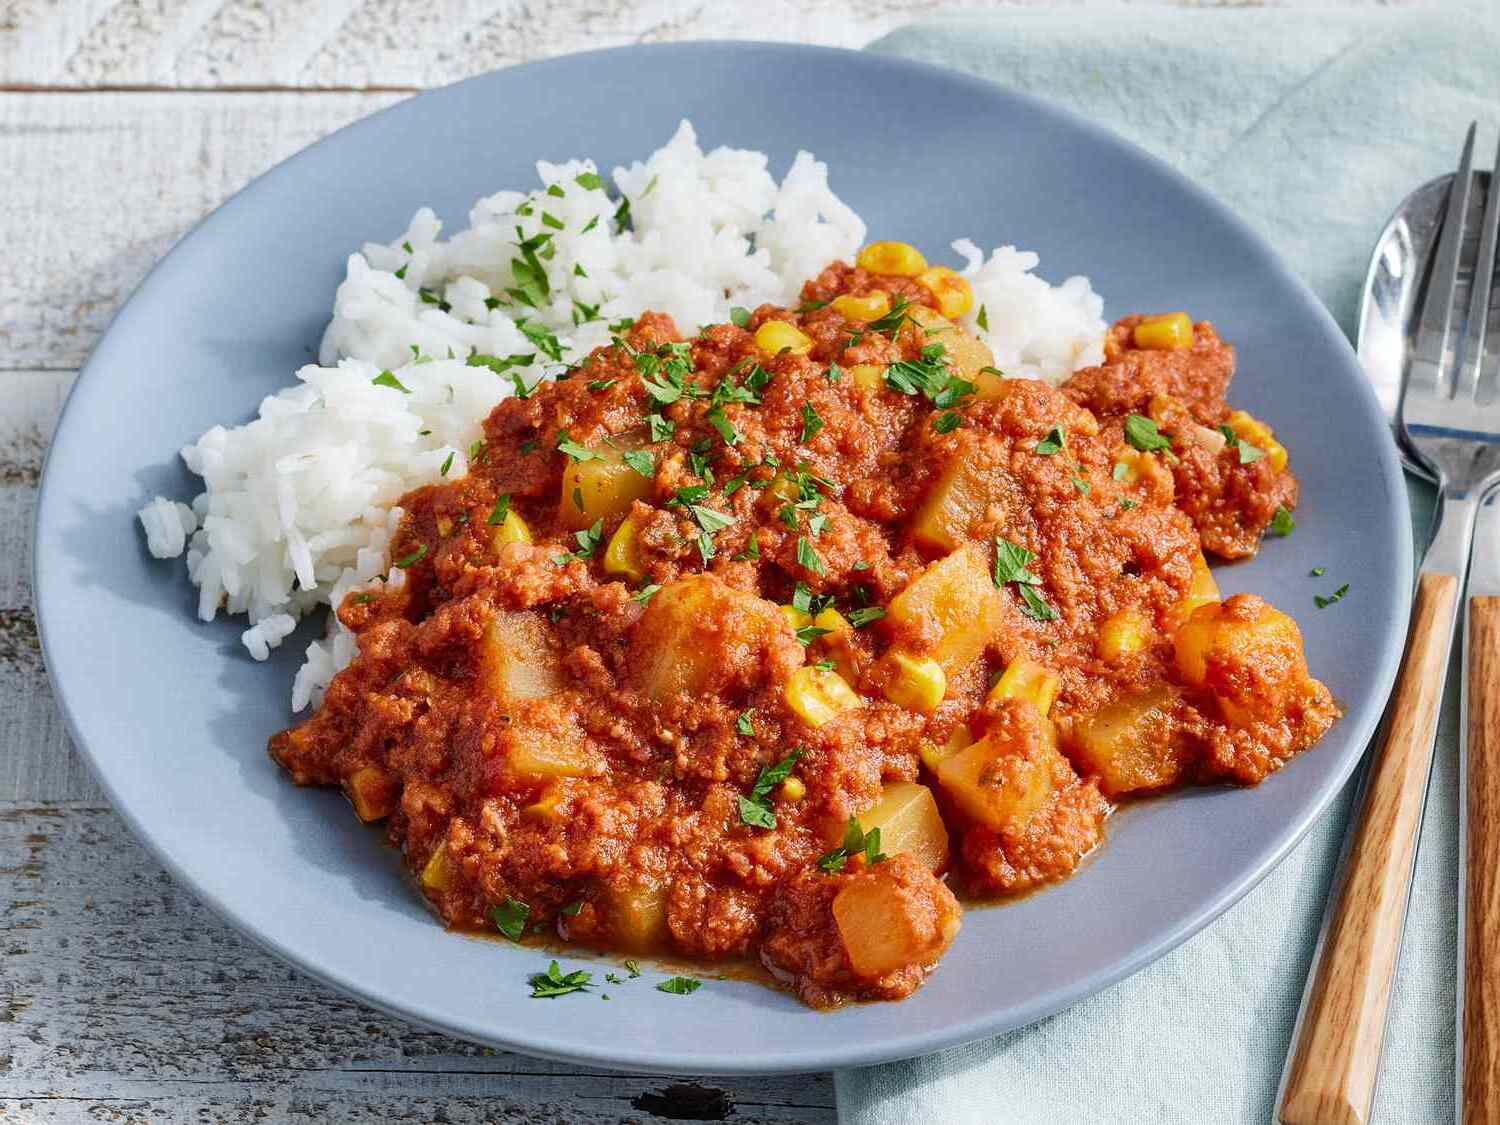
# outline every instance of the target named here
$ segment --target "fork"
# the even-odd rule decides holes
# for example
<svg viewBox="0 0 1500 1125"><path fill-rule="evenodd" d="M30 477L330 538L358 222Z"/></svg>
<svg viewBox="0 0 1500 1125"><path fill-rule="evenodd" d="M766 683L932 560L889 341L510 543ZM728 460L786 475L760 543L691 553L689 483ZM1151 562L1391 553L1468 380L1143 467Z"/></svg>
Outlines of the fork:
<svg viewBox="0 0 1500 1125"><path fill-rule="evenodd" d="M1449 194L1430 278L1419 308L1398 410L1398 432L1408 451L1439 482L1440 500L1436 528L1418 574L1406 652L1389 707L1384 738L1366 776L1360 810L1351 830L1297 1022L1283 1084L1279 1118L1286 1125L1350 1125L1369 1121L1407 907L1444 683L1480 504L1500 479L1500 375L1489 332L1500 212L1500 152L1496 159L1472 258L1472 155L1477 125L1470 125ZM1493 961L1500 956L1500 763L1489 760L1500 750L1500 601L1500 574L1482 550L1468 611L1465 703L1469 719L1461 746L1461 838L1468 845L1459 870L1468 872L1460 907L1460 1065L1465 1125L1500 1121L1500 969ZM1466 310L1461 295L1464 268L1472 270Z"/></svg>

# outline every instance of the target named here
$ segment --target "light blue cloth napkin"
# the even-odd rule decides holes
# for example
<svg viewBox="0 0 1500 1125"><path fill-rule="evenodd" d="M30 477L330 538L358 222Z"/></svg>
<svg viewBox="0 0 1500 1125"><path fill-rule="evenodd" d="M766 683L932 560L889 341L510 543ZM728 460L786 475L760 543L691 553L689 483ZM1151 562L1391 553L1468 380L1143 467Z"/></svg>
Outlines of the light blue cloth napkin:
<svg viewBox="0 0 1500 1125"><path fill-rule="evenodd" d="M1395 204L1419 183L1453 169L1465 125L1479 118L1490 138L1500 122L1500 22L1492 4L1470 10L1334 12L1091 8L952 17L903 29L871 48L949 66L1058 102L1112 129L1181 169L1251 222L1304 277L1353 338L1359 289L1373 242ZM1280 867L1216 924L1138 975L1033 1027L935 1056L837 1074L838 1113L844 1125L1054 1125L1268 1122L1350 802L1348 792ZM1457 837L1456 692L1449 692L1418 861L1410 919L1395 994L1376 1121L1401 1124L1452 1121ZM1431 511L1430 490L1420 484L1411 490L1419 545Z"/></svg>

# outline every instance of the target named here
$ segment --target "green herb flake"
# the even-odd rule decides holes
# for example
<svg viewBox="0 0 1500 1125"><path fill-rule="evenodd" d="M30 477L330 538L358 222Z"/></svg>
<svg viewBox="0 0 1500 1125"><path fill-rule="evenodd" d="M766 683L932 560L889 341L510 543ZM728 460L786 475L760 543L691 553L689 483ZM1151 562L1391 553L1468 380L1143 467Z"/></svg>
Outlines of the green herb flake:
<svg viewBox="0 0 1500 1125"><path fill-rule="evenodd" d="M655 462L654 455L648 450L627 450L622 453L622 459L625 464L639 475L649 480L653 480L655 475Z"/></svg>
<svg viewBox="0 0 1500 1125"><path fill-rule="evenodd" d="M705 413L705 419L718 433L725 444L732 447L741 440L741 435L732 422L728 419L723 407L719 405L715 405Z"/></svg>
<svg viewBox="0 0 1500 1125"><path fill-rule="evenodd" d="M1130 470L1130 466L1124 461L1119 461L1113 464L1111 472L1111 478L1117 482L1122 482L1128 474Z"/></svg>
<svg viewBox="0 0 1500 1125"><path fill-rule="evenodd" d="M639 978L642 974L638 962L632 959L626 959L623 963L631 979Z"/></svg>
<svg viewBox="0 0 1500 1125"><path fill-rule="evenodd" d="M1326 567L1319 566L1311 569L1309 573L1310 577L1322 577L1326 572Z"/></svg>
<svg viewBox="0 0 1500 1125"><path fill-rule="evenodd" d="M735 306L730 309L729 314L730 320L735 326L743 329L747 327L751 319L751 314L749 310L743 307Z"/></svg>
<svg viewBox="0 0 1500 1125"><path fill-rule="evenodd" d="M821 576L826 574L826 570L822 561L806 536L799 536L796 547L796 556L798 564L811 571Z"/></svg>
<svg viewBox="0 0 1500 1125"><path fill-rule="evenodd" d="M1136 414L1129 414L1124 422L1124 435L1127 442L1134 448L1143 452L1151 452L1159 450L1171 450L1171 441L1159 432L1156 422L1148 417Z"/></svg>
<svg viewBox="0 0 1500 1125"><path fill-rule="evenodd" d="M455 456L455 452L451 450L442 464L440 471L440 476L447 476L452 466Z"/></svg>
<svg viewBox="0 0 1500 1125"><path fill-rule="evenodd" d="M411 394L410 390L404 386L390 370L385 370L371 380L372 384L397 390L404 394Z"/></svg>
<svg viewBox="0 0 1500 1125"><path fill-rule="evenodd" d="M560 910L560 914L565 917L576 917L581 911L584 904L582 900L578 900L564 907Z"/></svg>
<svg viewBox="0 0 1500 1125"><path fill-rule="evenodd" d="M1315 605L1319 608L1325 608L1343 599L1350 587L1349 583L1345 583L1328 596L1316 595L1314 599Z"/></svg>
<svg viewBox="0 0 1500 1125"><path fill-rule="evenodd" d="M657 991L677 995L688 995L696 991L702 986L702 982L696 979L682 976L675 976L659 983L655 986Z"/></svg>
<svg viewBox="0 0 1500 1125"><path fill-rule="evenodd" d="M643 606L647 604L650 600L662 587L658 584L649 584L633 595L633 599L639 604Z"/></svg>
<svg viewBox="0 0 1500 1125"><path fill-rule="evenodd" d="M416 550L400 559L396 560L393 564L396 568L402 569L406 569L414 565L426 556L428 549L426 543L419 545Z"/></svg>
<svg viewBox="0 0 1500 1125"><path fill-rule="evenodd" d="M529 905L508 896L502 904L493 909L492 917L499 931L512 941L519 941L523 933L530 911Z"/></svg>
<svg viewBox="0 0 1500 1125"><path fill-rule="evenodd" d="M572 441L565 430L558 434L556 448L565 454L575 462L583 462L595 459L600 459L601 455Z"/></svg>
<svg viewBox="0 0 1500 1125"><path fill-rule="evenodd" d="M599 190L602 186L603 182L600 176L596 172L586 171L575 176L575 183L586 190Z"/></svg>
<svg viewBox="0 0 1500 1125"><path fill-rule="evenodd" d="M1270 524L1270 530L1273 534L1284 537L1290 534L1296 528L1296 522L1290 511L1284 505L1280 505L1274 514Z"/></svg>
<svg viewBox="0 0 1500 1125"><path fill-rule="evenodd" d="M746 737L753 737L755 733L753 723L754 709L750 708L740 713L736 720L736 728L739 734Z"/></svg>
<svg viewBox="0 0 1500 1125"><path fill-rule="evenodd" d="M963 417L955 411L949 410L936 416L933 421L933 429L940 434L949 433L963 425Z"/></svg>
<svg viewBox="0 0 1500 1125"><path fill-rule="evenodd" d="M556 230L560 230L564 229L564 223L549 213L544 211L541 216L541 220L543 225ZM559 190L558 195L563 194Z"/></svg>
<svg viewBox="0 0 1500 1125"><path fill-rule="evenodd" d="M825 424L810 402L804 401L801 408L802 428L799 441L804 444L808 442L823 428Z"/></svg>
<svg viewBox="0 0 1500 1125"><path fill-rule="evenodd" d="M647 418L651 442L659 442L668 440L675 431L675 424L659 413L650 413Z"/></svg>
<svg viewBox="0 0 1500 1125"><path fill-rule="evenodd" d="M986 306L982 303L976 318L976 323L979 328L984 331L989 331L989 325Z"/></svg>
<svg viewBox="0 0 1500 1125"><path fill-rule="evenodd" d="M527 980L532 989L531 998L552 998L586 990L590 987L592 975L589 971L578 970L565 974L561 972L558 961L552 960L546 972L533 975Z"/></svg>
<svg viewBox="0 0 1500 1125"><path fill-rule="evenodd" d="M502 524L509 513L510 493L502 493L497 499L486 521L487 525L494 526Z"/></svg>
<svg viewBox="0 0 1500 1125"><path fill-rule="evenodd" d="M828 629L809 625L796 630L796 640L805 647L811 644L811 642L829 633Z"/></svg>
<svg viewBox="0 0 1500 1125"><path fill-rule="evenodd" d="M1236 450L1238 455L1238 463L1242 465L1253 463L1260 460L1265 456L1264 451L1244 440L1228 425L1220 425L1219 430L1226 439L1228 446Z"/></svg>
<svg viewBox="0 0 1500 1125"><path fill-rule="evenodd" d="M748 796L741 795L737 798L741 822L748 826L772 829L776 827L776 816L768 798L772 790L783 782L791 773L801 755L801 749L796 749L771 766L762 767Z"/></svg>
<svg viewBox="0 0 1500 1125"><path fill-rule="evenodd" d="M1043 439L1034 448L1034 452L1040 455L1049 456L1056 454L1065 448L1066 438L1064 427L1058 424L1052 428Z"/></svg>
<svg viewBox="0 0 1500 1125"><path fill-rule="evenodd" d="M821 856L816 865L825 872L836 873L843 870L849 857L862 854L868 867L886 860L887 856L880 851L880 828L864 831L856 818L850 817L842 845Z"/></svg>
<svg viewBox="0 0 1500 1125"><path fill-rule="evenodd" d="M886 617L886 609L876 606L853 610L848 616L849 623L856 629L863 628L876 621Z"/></svg>
<svg viewBox="0 0 1500 1125"><path fill-rule="evenodd" d="M996 537L994 541L996 550L993 577L995 585L1002 588L1009 583L1015 583L1022 602L1021 611L1027 616L1040 621L1051 621L1057 619L1057 613L1045 600L1037 590L1041 580L1027 568L1037 558L1034 553L1001 537Z"/></svg>

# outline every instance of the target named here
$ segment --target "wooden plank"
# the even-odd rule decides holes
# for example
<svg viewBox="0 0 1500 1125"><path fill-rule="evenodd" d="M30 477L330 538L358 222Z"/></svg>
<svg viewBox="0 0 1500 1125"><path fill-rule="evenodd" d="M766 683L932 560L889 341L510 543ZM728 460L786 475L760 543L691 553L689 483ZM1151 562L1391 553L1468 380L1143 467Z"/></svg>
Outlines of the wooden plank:
<svg viewBox="0 0 1500 1125"><path fill-rule="evenodd" d="M324 0L316 5L299 0L199 0L193 3L154 4L92 0L19 0L13 28L0 35L0 78L9 86L223 88L227 86L267 87L418 88L446 83L499 66L586 49L664 40L748 37L856 47L938 5L932 0L763 0L750 19L739 4L705 4L698 0L588 0L543 4L506 0ZM985 0L970 7L997 6L1001 0Z"/></svg>
<svg viewBox="0 0 1500 1125"><path fill-rule="evenodd" d="M827 1074L761 1079L646 1078L573 1067L479 1047L378 1014L288 969L227 929L164 873L105 807L72 805L0 805L0 1114L0 1120L37 1121L129 1120L426 1121L637 1121L686 1115L743 1122L832 1122L832 1085Z"/></svg>
<svg viewBox="0 0 1500 1125"><path fill-rule="evenodd" d="M81 365L122 301L185 230L258 173L342 125L400 99L394 94L164 95L160 94L51 96L0 93L0 167L21 172L8 175L0 218L0 243L8 247L0 270L0 365L10 368L71 369Z"/></svg>

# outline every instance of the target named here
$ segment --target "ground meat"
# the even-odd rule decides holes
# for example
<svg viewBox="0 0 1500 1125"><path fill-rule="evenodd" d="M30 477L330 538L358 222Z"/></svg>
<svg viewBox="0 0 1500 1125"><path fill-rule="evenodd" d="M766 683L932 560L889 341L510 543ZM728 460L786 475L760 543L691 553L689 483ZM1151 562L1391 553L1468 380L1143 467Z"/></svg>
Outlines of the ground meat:
<svg viewBox="0 0 1500 1125"><path fill-rule="evenodd" d="M1104 365L1077 373L1063 388L998 378L983 365L984 346L940 319L923 285L835 262L805 285L798 309L766 306L685 339L667 317L649 313L566 376L495 408L468 476L411 492L392 550L406 580L350 596L337 611L360 645L312 718L271 740L270 753L298 784L342 786L361 819L383 822L435 910L452 926L489 927L495 908L524 902L531 928L602 949L758 960L812 1005L904 996L918 986L956 934L960 911L944 876L984 896L1013 894L1068 875L1099 841L1109 793L1126 795L1158 778L1253 783L1320 736L1338 712L1301 660L1301 640L1258 601L1216 603L1201 551L1243 556L1297 489L1291 474L1219 434L1234 352L1204 323L1181 352L1135 349L1130 317L1110 330ZM847 319L835 297L886 292L894 311L874 324ZM1168 450L1134 450L1125 433L1130 414L1158 419ZM916 793L919 813L873 834L887 796ZM763 349L756 334L771 321L797 327L806 347ZM1184 674L1183 636L1208 655ZM1131 732L1149 716L1151 740Z"/></svg>

